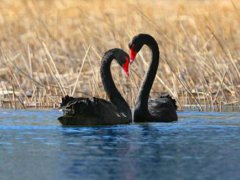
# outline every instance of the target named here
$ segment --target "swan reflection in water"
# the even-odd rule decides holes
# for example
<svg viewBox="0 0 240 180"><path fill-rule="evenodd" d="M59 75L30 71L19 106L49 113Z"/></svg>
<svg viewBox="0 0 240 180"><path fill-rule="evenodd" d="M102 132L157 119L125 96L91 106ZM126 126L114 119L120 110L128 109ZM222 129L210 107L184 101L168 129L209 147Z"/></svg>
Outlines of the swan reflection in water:
<svg viewBox="0 0 240 180"><path fill-rule="evenodd" d="M63 163L64 173L69 177L94 178L101 177L101 179L106 178L128 179L137 178L139 174L146 173L145 176L150 176L151 170L157 173L155 166L158 166L161 173L162 157L166 152L165 144L159 143L161 140L161 130L149 124L144 124L142 125L120 126L104 127L70 128L71 129L66 128L63 133L62 150L61 148ZM168 146L168 153L175 153L177 150L175 143Z"/></svg>

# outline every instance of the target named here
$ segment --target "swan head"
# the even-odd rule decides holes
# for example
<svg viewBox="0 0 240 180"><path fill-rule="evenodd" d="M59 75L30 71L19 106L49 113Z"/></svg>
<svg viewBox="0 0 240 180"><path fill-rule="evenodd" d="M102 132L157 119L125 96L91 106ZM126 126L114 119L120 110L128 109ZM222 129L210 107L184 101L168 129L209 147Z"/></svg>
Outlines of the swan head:
<svg viewBox="0 0 240 180"><path fill-rule="evenodd" d="M120 49L115 49L115 53L114 54L115 58L120 66L122 67L126 75L129 76L129 69L130 59L128 54L124 51Z"/></svg>
<svg viewBox="0 0 240 180"><path fill-rule="evenodd" d="M132 62L134 61L137 54L140 49L136 48L136 44L132 42L129 43L130 55L130 63L134 63Z"/></svg>
<svg viewBox="0 0 240 180"><path fill-rule="evenodd" d="M143 45L144 44L143 39L145 38L146 34L139 34L135 36L134 36L132 40L130 41L128 45L130 50L130 63L132 63L134 61L137 54L139 52Z"/></svg>
<svg viewBox="0 0 240 180"><path fill-rule="evenodd" d="M144 44L149 45L149 44L153 44L153 42L156 42L152 36L148 34L139 34L135 36L134 36L132 40L130 41L128 45L130 50L130 63L132 63L134 61L137 54L141 49L142 48Z"/></svg>

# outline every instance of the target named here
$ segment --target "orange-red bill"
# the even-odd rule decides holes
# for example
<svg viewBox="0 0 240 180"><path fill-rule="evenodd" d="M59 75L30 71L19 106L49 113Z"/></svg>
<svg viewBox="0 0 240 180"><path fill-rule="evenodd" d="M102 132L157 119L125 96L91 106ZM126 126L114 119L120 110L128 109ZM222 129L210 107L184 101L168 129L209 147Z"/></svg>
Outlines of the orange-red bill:
<svg viewBox="0 0 240 180"><path fill-rule="evenodd" d="M130 52L130 63L132 63L134 61L137 54L131 47Z"/></svg>
<svg viewBox="0 0 240 180"><path fill-rule="evenodd" d="M126 62L127 63L123 64L123 67L124 71L128 77L129 75L129 65L130 61L127 57Z"/></svg>

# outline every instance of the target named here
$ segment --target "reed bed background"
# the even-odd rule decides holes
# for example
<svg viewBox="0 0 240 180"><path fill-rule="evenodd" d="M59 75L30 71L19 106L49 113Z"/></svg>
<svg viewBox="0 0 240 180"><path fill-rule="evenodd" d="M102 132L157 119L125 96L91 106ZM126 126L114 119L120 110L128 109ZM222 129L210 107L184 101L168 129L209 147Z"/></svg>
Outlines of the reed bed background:
<svg viewBox="0 0 240 180"><path fill-rule="evenodd" d="M0 5L0 99L2 107L15 108L27 108L31 107L40 108L58 108L62 96L67 94L75 96L93 96L107 98L101 83L99 72L102 54L109 49L117 47L122 48L129 53L128 43L135 34L142 33L148 33L155 37L159 44L161 55L160 67L150 96L154 98L164 93L169 93L176 99L180 109L190 106L200 110L222 110L223 105L231 105L239 108L240 86L240 3L236 0L196 0L192 1L184 0L155 0L151 1L145 0L127 0L123 1L107 0L94 0L88 1L78 0L1 0ZM141 81L150 61L150 53L145 46L131 67L130 77L128 79L115 62L112 67L114 79L121 92L128 102L133 106Z"/></svg>

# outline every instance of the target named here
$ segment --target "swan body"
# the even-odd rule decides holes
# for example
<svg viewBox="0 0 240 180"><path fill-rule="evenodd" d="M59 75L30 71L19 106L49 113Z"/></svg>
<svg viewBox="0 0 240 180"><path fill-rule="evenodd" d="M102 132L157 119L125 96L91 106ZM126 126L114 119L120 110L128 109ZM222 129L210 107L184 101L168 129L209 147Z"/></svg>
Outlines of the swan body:
<svg viewBox="0 0 240 180"><path fill-rule="evenodd" d="M100 72L103 85L106 92L110 100L110 101L105 100L100 98L92 97L93 98L75 97L65 96L62 100L61 107L60 107L63 111L64 115L58 118L58 119L62 125L75 126L84 125L82 126L103 125L126 124L132 122L132 116L130 108L126 101L123 98L117 89L113 81L110 70L110 66L113 59L116 59L119 65L123 68L128 76L128 71L129 57L127 53L120 49L116 49L108 50L104 55L102 61Z"/></svg>
<svg viewBox="0 0 240 180"><path fill-rule="evenodd" d="M171 96L167 95L163 96L160 96L159 98L151 100L148 101L148 109L150 114L154 117L153 120L155 119L158 120L160 119L161 121L159 122L169 122L176 121L177 119L176 108L177 110L176 102Z"/></svg>
<svg viewBox="0 0 240 180"><path fill-rule="evenodd" d="M137 54L145 44L149 47L152 52L152 56L150 64L147 72L146 73L138 94L137 99L136 105L133 111L133 118L134 122L170 122L177 121L178 117L176 111L177 110L176 101L171 97L169 95L161 96L158 98L153 100L149 100L149 96L157 71L159 63L159 54L160 54L157 42L153 37L147 34L140 34L135 36L129 44L130 52L130 57L132 62L134 61Z"/></svg>
<svg viewBox="0 0 240 180"><path fill-rule="evenodd" d="M62 99L61 107L65 115L57 119L64 125L82 125L86 126L97 125L103 125L124 124L129 123L129 119L128 119L126 114L124 113L120 113L117 107L115 106L110 102L103 99L98 98L94 97L90 98L85 98L81 97L77 98L66 96Z"/></svg>

